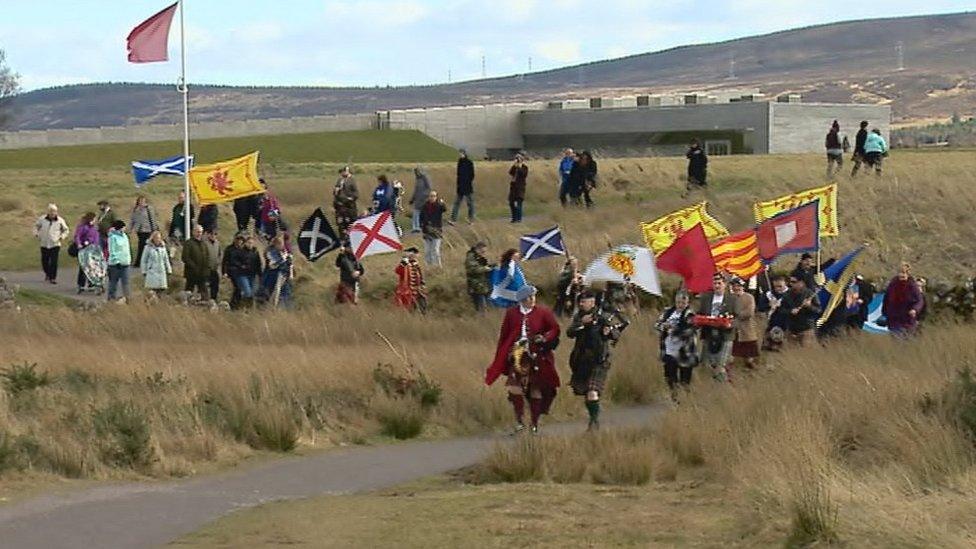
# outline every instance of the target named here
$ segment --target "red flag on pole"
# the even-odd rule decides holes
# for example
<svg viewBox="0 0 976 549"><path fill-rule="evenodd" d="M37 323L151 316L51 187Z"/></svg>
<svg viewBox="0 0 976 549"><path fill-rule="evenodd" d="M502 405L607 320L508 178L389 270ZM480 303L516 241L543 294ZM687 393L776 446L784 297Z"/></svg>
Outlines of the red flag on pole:
<svg viewBox="0 0 976 549"><path fill-rule="evenodd" d="M716 270L711 250L702 225L699 223L681 236L669 247L656 258L656 265L659 270L679 274L684 280L685 286L689 291L699 293L711 290L712 284L712 278Z"/></svg>
<svg viewBox="0 0 976 549"><path fill-rule="evenodd" d="M133 29L127 37L128 61L134 63L143 63L168 61L168 37L171 24L179 2L177 2L154 15Z"/></svg>

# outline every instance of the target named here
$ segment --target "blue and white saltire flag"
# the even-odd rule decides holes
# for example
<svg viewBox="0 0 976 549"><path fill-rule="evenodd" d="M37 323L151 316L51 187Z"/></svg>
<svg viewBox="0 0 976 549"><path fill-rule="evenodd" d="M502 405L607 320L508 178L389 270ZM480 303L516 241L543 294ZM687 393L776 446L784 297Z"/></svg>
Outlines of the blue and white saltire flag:
<svg viewBox="0 0 976 549"><path fill-rule="evenodd" d="M535 234L528 234L520 237L520 252L523 260L532 260L555 255L565 255L566 252L559 226L557 226Z"/></svg>
<svg viewBox="0 0 976 549"><path fill-rule="evenodd" d="M819 292L819 298L823 311L817 322L817 327L825 324L835 309L839 306L847 307L847 291L854 277L854 269L857 257L864 250L864 246L860 246L832 264L823 271L825 282Z"/></svg>
<svg viewBox="0 0 976 549"><path fill-rule="evenodd" d="M496 267L490 274L490 280L492 287L492 291L489 298L492 305L503 308L507 308L517 304L516 295L519 289L526 285L525 276L519 264L514 261L510 261L507 266Z"/></svg>
<svg viewBox="0 0 976 549"><path fill-rule="evenodd" d="M133 161L131 165L135 181L136 188L140 188L145 185L148 181L158 175L169 175L184 176L184 159L183 155L178 155L167 159L155 161L151 160L145 161ZM191 169L194 164L194 158L191 154L188 159Z"/></svg>
<svg viewBox="0 0 976 549"><path fill-rule="evenodd" d="M876 293L868 306L868 312L866 321L863 326L864 331L874 334L889 334L887 323L883 315L883 305L885 293Z"/></svg>

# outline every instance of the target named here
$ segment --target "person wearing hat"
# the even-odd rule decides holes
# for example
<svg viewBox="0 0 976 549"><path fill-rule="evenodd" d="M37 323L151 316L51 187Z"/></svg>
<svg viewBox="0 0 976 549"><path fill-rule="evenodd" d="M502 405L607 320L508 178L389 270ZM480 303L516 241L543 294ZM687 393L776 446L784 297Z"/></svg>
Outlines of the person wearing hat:
<svg viewBox="0 0 976 549"><path fill-rule="evenodd" d="M456 178L456 196L453 204L451 216L451 222L456 223L459 219L459 212L462 201L466 201L467 205L468 221L469 224L473 222L475 218L474 190L473 185L475 177L475 168L473 162L468 156L466 150L462 149L459 152L459 158L457 163Z"/></svg>
<svg viewBox="0 0 976 549"><path fill-rule="evenodd" d="M701 330L702 352L701 362L712 369L714 380L722 382L729 381L728 369L733 342L733 329L714 326L703 326ZM713 276L712 291L700 294L697 314L712 317L734 317L735 297L728 291L726 279L722 273L717 273Z"/></svg>
<svg viewBox="0 0 976 549"><path fill-rule="evenodd" d="M485 383L490 386L500 377L505 376L508 399L513 406L516 422L515 433L525 430L524 413L526 400L529 404L532 433L538 433L540 417L548 412L560 386L560 381L555 365L553 351L558 345L561 329L550 309L536 303L537 288L526 284L516 292L518 305L508 308L504 317L494 359L486 371Z"/></svg>
<svg viewBox="0 0 976 549"><path fill-rule="evenodd" d="M735 275L730 281L731 293L734 298L734 303L732 312L734 316L732 329L733 333L733 343L731 352L733 359L740 359L748 370L754 369L756 365L756 360L759 356L759 350L758 335L755 321L756 301L752 294L746 291L746 281Z"/></svg>
<svg viewBox="0 0 976 549"><path fill-rule="evenodd" d="M107 258L108 248L108 233L118 218L115 212L111 207L107 199L102 199L97 203L98 211L96 217L96 225L97 223L102 248Z"/></svg>
<svg viewBox="0 0 976 549"><path fill-rule="evenodd" d="M433 187L425 168L418 166L414 168L415 182L415 187L410 199L412 210L412 233L421 233L421 212L428 199Z"/></svg>
<svg viewBox="0 0 976 549"><path fill-rule="evenodd" d="M361 279L365 272L363 265L357 259L352 249L348 240L344 240L340 248L335 264L339 270L340 276L340 280L336 290L335 301L338 304L358 304L358 297Z"/></svg>
<svg viewBox="0 0 976 549"><path fill-rule="evenodd" d="M816 292L808 287L804 278L791 274L789 278L790 289L783 297L780 304L783 314L787 314L787 340L804 347L811 346L816 343L816 323L822 311L822 307Z"/></svg>
<svg viewBox="0 0 976 549"><path fill-rule="evenodd" d="M487 244L479 241L467 251L464 264L468 294L476 311L481 312L487 310L489 297L491 293L490 275L496 265L490 264L486 256Z"/></svg>
<svg viewBox="0 0 976 549"><path fill-rule="evenodd" d="M109 284L107 297L109 301L122 299L115 293L120 283L122 287L123 297L127 302L130 297L129 269L132 262L130 242L125 230L126 226L125 221L116 218L108 232L108 274Z"/></svg>
<svg viewBox="0 0 976 549"><path fill-rule="evenodd" d="M583 290L579 296L579 307L566 331L567 337L575 340L569 363L572 374L570 383L573 393L578 396L583 396L589 419L588 430L599 429L600 400L610 366L610 348L619 341L622 325L613 323L601 315L596 306L596 295L590 290Z"/></svg>
<svg viewBox="0 0 976 549"><path fill-rule="evenodd" d="M442 267L441 252L441 247L443 236L443 216L447 209L444 201L440 199L437 192L432 190L429 194L426 202L421 210L420 219L421 227L425 249L425 260L430 267Z"/></svg>
<svg viewBox="0 0 976 549"><path fill-rule="evenodd" d="M842 169L843 163L843 146L840 134L840 126L838 121L834 119L825 139L825 145L827 160L826 176L828 181L834 179L835 175Z"/></svg>
<svg viewBox="0 0 976 549"><path fill-rule="evenodd" d="M346 234L349 226L358 218L358 214L357 203L359 195L357 185L351 173L349 166L345 166L339 172L339 177L334 185L333 194L333 203L335 214L337 227L341 235Z"/></svg>
<svg viewBox="0 0 976 549"><path fill-rule="evenodd" d="M817 279L817 271L813 255L809 253L803 253L799 262L790 275L792 277L802 278L807 288L812 290L818 288Z"/></svg>
<svg viewBox="0 0 976 549"><path fill-rule="evenodd" d="M34 236L39 240L42 269L45 275L45 282L56 285L59 255L61 244L70 234L70 228L64 219L59 215L57 206L53 203L48 205L46 214L38 218L34 226Z"/></svg>
<svg viewBox="0 0 976 549"><path fill-rule="evenodd" d="M417 260L418 248L411 246L404 250L405 254L395 269L398 281L394 296L394 302L396 306L401 307L409 311L419 310L422 314L426 314L427 308L427 300L425 283L421 265Z"/></svg>

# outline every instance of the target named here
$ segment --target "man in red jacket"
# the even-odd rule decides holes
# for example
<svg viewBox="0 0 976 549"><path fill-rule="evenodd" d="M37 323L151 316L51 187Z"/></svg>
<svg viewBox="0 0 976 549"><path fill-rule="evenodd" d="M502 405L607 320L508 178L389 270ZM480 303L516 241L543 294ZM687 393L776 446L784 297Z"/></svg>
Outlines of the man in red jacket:
<svg viewBox="0 0 976 549"><path fill-rule="evenodd" d="M486 374L486 384L490 385L501 376L505 374L509 401L513 404L516 420L515 433L525 430L524 416L525 400L529 403L532 433L537 434L540 415L547 414L556 395L560 382L555 366L553 352L559 341L560 327L550 309L536 304L536 288L526 284L515 294L519 304L507 310L502 325L495 357Z"/></svg>

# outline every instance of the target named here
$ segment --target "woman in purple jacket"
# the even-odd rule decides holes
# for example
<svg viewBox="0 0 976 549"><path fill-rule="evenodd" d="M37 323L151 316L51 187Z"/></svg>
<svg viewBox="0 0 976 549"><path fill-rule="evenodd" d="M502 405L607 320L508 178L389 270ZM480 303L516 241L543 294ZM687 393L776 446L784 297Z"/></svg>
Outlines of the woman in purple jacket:
<svg viewBox="0 0 976 549"><path fill-rule="evenodd" d="M918 328L918 316L924 304L923 298L916 282L911 275L911 266L907 263L902 263L898 273L890 282L886 290L883 303L883 313L887 319L889 331L896 337L904 337L911 336Z"/></svg>
<svg viewBox="0 0 976 549"><path fill-rule="evenodd" d="M100 237L98 227L95 221L96 217L95 212L87 212L80 220L74 232L74 243L79 252L86 247L91 245L100 246ZM77 278L77 282L79 293L91 285L89 283L79 263L79 268Z"/></svg>

